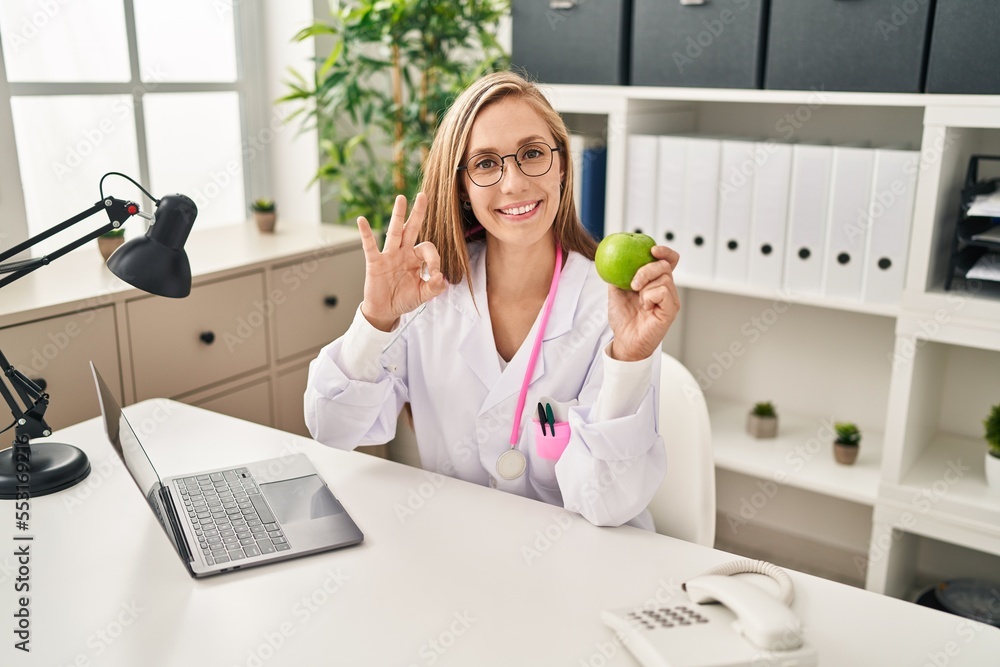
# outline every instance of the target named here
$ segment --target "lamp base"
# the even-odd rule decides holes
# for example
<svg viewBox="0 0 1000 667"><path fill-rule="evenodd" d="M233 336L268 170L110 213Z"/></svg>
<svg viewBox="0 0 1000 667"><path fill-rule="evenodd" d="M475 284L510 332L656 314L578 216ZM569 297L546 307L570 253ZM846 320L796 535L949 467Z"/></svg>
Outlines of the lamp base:
<svg viewBox="0 0 1000 667"><path fill-rule="evenodd" d="M72 487L87 477L92 469L86 454L75 446L58 443L45 442L30 445L30 474L27 487L31 497L45 496ZM0 451L0 499L17 499L18 475L14 454L16 447Z"/></svg>

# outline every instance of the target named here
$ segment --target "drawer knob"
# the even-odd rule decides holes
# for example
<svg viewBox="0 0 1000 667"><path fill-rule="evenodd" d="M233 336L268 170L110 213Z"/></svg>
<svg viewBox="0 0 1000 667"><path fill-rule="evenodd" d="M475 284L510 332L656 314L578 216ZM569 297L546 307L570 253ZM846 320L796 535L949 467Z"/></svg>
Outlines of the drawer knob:
<svg viewBox="0 0 1000 667"><path fill-rule="evenodd" d="M324 297L324 304L328 307L332 308L337 306L338 302L337 296L332 295Z"/></svg>
<svg viewBox="0 0 1000 667"><path fill-rule="evenodd" d="M211 345L215 340L215 336L214 332L210 331L200 333L199 337L202 342L207 345Z"/></svg>

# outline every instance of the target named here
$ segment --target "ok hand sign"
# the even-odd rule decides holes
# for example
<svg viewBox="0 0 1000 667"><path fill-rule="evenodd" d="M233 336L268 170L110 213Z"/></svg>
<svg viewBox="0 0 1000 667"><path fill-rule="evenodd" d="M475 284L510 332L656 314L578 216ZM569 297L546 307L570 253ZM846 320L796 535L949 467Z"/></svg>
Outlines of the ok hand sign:
<svg viewBox="0 0 1000 667"><path fill-rule="evenodd" d="M410 312L444 291L448 284L440 269L440 256L432 243L426 242L415 245L427 207L427 199L423 193L418 193L409 217L404 224L407 208L407 198L400 194L396 198L386 235L384 249L380 252L369 223L363 216L357 219L366 261L366 269L362 313L374 327L389 332L402 314Z"/></svg>

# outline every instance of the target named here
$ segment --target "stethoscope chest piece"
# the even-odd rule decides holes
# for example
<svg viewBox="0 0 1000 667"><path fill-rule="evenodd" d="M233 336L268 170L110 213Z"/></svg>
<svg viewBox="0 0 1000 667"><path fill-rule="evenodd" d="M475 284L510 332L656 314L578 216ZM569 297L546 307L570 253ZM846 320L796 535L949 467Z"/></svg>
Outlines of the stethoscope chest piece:
<svg viewBox="0 0 1000 667"><path fill-rule="evenodd" d="M515 480L523 474L526 468L526 460L524 454L518 450L512 448L504 452L497 460L496 466L498 475L502 478L508 481Z"/></svg>

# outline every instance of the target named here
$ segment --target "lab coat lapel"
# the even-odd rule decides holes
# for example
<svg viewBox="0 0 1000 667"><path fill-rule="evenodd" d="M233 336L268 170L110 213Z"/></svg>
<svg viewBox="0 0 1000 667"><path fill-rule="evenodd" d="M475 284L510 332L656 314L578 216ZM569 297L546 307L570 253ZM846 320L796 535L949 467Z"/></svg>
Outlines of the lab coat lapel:
<svg viewBox="0 0 1000 667"><path fill-rule="evenodd" d="M460 357L487 389L494 387L501 375L487 303L485 273L485 250L481 248L477 255L470 258L470 271L473 277L472 284L475 291L475 303L469 293L468 284L464 281L451 291L453 305L461 314L461 329L457 334L457 349Z"/></svg>
<svg viewBox="0 0 1000 667"><path fill-rule="evenodd" d="M584 257L571 253L564 265L555 300L543 337L543 344L535 365L531 380L532 384L544 376L546 371L544 342L549 341L569 333L572 328L577 305L584 285L588 263ZM521 389L538 329L541 312L539 314L525 340L491 389L480 411L480 416L505 401L518 395ZM496 360L497 354L493 337L491 323L487 320L486 324L491 348L492 359ZM485 290L481 302L486 303ZM477 303L480 298L477 291Z"/></svg>

